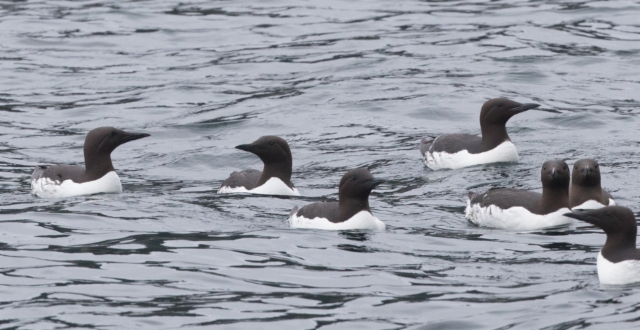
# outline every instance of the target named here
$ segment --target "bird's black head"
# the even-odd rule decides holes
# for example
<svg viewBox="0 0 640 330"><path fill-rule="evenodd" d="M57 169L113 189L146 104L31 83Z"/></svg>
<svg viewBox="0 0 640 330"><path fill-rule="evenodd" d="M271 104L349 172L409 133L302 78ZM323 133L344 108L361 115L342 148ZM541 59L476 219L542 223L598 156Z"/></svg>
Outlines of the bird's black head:
<svg viewBox="0 0 640 330"><path fill-rule="evenodd" d="M342 178L339 185L339 195L340 199L346 198L357 199L368 199L372 189L384 181L385 180L376 179L372 176L368 169L363 167L364 168L359 168L348 171Z"/></svg>
<svg viewBox="0 0 640 330"><path fill-rule="evenodd" d="M499 125L504 126L511 117L519 113L539 107L541 105L531 103L523 104L504 98L494 98L486 101L482 107L480 118L481 124L488 125Z"/></svg>
<svg viewBox="0 0 640 330"><path fill-rule="evenodd" d="M119 146L125 143L135 140L150 136L150 134L142 133L131 133L111 127L100 127L90 131L86 137L84 146L85 156L87 152L91 153L106 154L110 154Z"/></svg>
<svg viewBox="0 0 640 330"><path fill-rule="evenodd" d="M568 189L570 181L570 173L568 165L564 161L560 160L547 160L543 165L541 169L541 181L544 188L566 188Z"/></svg>
<svg viewBox="0 0 640 330"><path fill-rule="evenodd" d="M119 146L125 143L135 140L150 136L149 134L143 133L130 133L111 127L100 127L90 131L85 138L84 148L85 164L87 171L96 171L96 175L105 173L113 169L110 156L113 151Z"/></svg>
<svg viewBox="0 0 640 330"><path fill-rule="evenodd" d="M599 166L596 160L590 159L580 159L574 164L572 176L572 183L577 185L586 187L597 186L601 186L601 178Z"/></svg>
<svg viewBox="0 0 640 330"><path fill-rule="evenodd" d="M631 210L625 207L617 206L609 206L591 210L574 210L570 213L565 214L565 216L592 224L604 230L607 235L613 237L620 235L632 237L635 245L635 237L637 233L637 226L634 214Z"/></svg>
<svg viewBox="0 0 640 330"><path fill-rule="evenodd" d="M237 145L236 148L245 151L250 152L258 156L265 164L284 163L292 164L292 155L288 143L282 138L275 136L262 136L257 140L250 144Z"/></svg>

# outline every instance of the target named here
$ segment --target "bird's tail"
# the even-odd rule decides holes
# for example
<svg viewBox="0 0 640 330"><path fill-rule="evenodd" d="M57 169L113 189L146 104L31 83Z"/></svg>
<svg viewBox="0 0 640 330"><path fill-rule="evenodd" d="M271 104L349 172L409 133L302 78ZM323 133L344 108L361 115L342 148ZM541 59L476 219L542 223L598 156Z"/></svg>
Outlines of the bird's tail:
<svg viewBox="0 0 640 330"><path fill-rule="evenodd" d="M425 137L420 141L419 146L420 151L423 156L428 152L432 144L435 139L431 137Z"/></svg>
<svg viewBox="0 0 640 330"><path fill-rule="evenodd" d="M290 217L291 217L297 213L299 209L297 206L293 208L290 213Z"/></svg>

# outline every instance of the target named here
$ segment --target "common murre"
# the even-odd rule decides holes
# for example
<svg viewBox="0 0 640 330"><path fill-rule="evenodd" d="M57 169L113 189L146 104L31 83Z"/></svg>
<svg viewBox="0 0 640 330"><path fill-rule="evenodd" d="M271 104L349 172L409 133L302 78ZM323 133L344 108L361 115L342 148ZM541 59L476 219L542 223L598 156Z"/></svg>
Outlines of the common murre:
<svg viewBox="0 0 640 330"><path fill-rule="evenodd" d="M85 166L65 165L44 166L37 165L31 177L31 191L33 195L45 198L58 198L101 193L122 193L122 187L119 177L115 171L111 159L111 154L119 145L151 135L144 133L130 133L111 127L100 127L90 131L85 138L84 149Z"/></svg>
<svg viewBox="0 0 640 330"><path fill-rule="evenodd" d="M367 229L378 230L385 230L385 224L372 215L369 205L368 198L373 188L383 182L383 180L374 179L368 169L364 168L358 168L349 171L343 176L339 184L339 200L335 202L320 202L307 205L299 209L296 207L291 211L289 220L291 228L310 228L332 230Z"/></svg>
<svg viewBox="0 0 640 330"><path fill-rule="evenodd" d="M522 112L539 107L539 104L523 104L504 98L496 98L485 101L480 113L481 136L466 134L453 134L443 135L433 139L423 138L419 147L424 162L431 170L448 169L454 169L482 164L501 162L518 162L519 158L517 150L507 134L505 125L511 117Z"/></svg>
<svg viewBox="0 0 640 330"><path fill-rule="evenodd" d="M606 241L597 258L597 270L599 281L603 284L607 284L620 285L640 282L640 251L636 249L637 224L633 212L628 208L617 206L609 206L591 210L574 210L565 216L592 224L604 230L606 234Z"/></svg>
<svg viewBox="0 0 640 330"><path fill-rule="evenodd" d="M571 209L592 209L616 205L610 194L601 187L601 177L599 165L594 159L581 159L575 162L572 173L571 185L569 194L570 198L570 205Z"/></svg>
<svg viewBox="0 0 640 330"><path fill-rule="evenodd" d="M300 195L299 191L296 189L291 181L292 169L292 155L288 143L282 138L275 136L264 136L250 144L237 145L236 148L245 151L250 152L256 155L263 161L264 165L263 171L251 169L238 172L233 172L230 177L223 181L218 191L219 194L228 193L236 193L240 192L257 194L278 195Z"/></svg>
<svg viewBox="0 0 640 330"><path fill-rule="evenodd" d="M482 194L468 193L468 200L465 215L468 220L475 224L482 226L515 230L532 230L572 223L573 219L563 216L569 211L569 190L570 172L566 163L561 160L551 160L545 162L541 169L541 178L543 189L542 194L535 192L506 188L490 190Z"/></svg>

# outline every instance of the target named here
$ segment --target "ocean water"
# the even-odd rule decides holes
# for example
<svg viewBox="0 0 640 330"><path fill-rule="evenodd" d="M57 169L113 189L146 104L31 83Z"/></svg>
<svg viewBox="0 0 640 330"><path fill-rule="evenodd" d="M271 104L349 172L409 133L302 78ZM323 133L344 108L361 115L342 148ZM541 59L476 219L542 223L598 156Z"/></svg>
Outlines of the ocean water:
<svg viewBox="0 0 640 330"><path fill-rule="evenodd" d="M539 171L544 160L594 158L600 162L604 185L620 204L640 213L638 164L640 137L640 4L636 1L224 1L0 1L0 329L306 329L634 329L640 327L640 286L604 287L598 282L595 259L606 237L599 229L581 224L549 230L513 232L475 227L463 218L467 192L499 187L540 190ZM454 132L479 133L478 115L482 103L493 96L542 104L540 111L529 111L512 118L506 126L520 154L520 163L479 166L450 171L431 171L423 165L416 145L422 137ZM83 164L82 147L86 132L98 126L112 126L153 136L121 146L111 155L124 187L123 194L40 200L30 195L30 174L36 164ZM375 177L388 180L369 197L373 213L388 225L384 232L352 231L337 232L289 229L287 219L292 207L337 198L337 184L346 170L367 165ZM233 170L262 167L258 157L233 148L268 134L288 139L294 157L293 181L304 197L280 197L215 194L221 183Z"/></svg>

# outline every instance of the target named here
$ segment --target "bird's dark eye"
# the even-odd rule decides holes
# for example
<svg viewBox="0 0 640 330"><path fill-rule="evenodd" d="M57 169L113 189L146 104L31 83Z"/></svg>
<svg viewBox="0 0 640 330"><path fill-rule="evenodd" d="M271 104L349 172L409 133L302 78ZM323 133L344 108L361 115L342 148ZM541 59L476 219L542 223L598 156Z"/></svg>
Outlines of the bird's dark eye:
<svg viewBox="0 0 640 330"><path fill-rule="evenodd" d="M598 169L598 165L596 165L595 168Z"/></svg>
<svg viewBox="0 0 640 330"><path fill-rule="evenodd" d="M567 170L567 169L566 165L563 169L566 170Z"/></svg>
<svg viewBox="0 0 640 330"><path fill-rule="evenodd" d="M546 169L546 167L543 167L543 171L547 170Z"/></svg>
<svg viewBox="0 0 640 330"><path fill-rule="evenodd" d="M110 137L115 137L116 133L117 132L113 131L110 133Z"/></svg>
<svg viewBox="0 0 640 330"><path fill-rule="evenodd" d="M355 181L358 179L356 177L352 177L352 180Z"/></svg>
<svg viewBox="0 0 640 330"><path fill-rule="evenodd" d="M275 145L275 142L274 141L270 141L269 144L271 146Z"/></svg>
<svg viewBox="0 0 640 330"><path fill-rule="evenodd" d="M500 103L496 106L498 107L502 107L502 105L504 104Z"/></svg>

